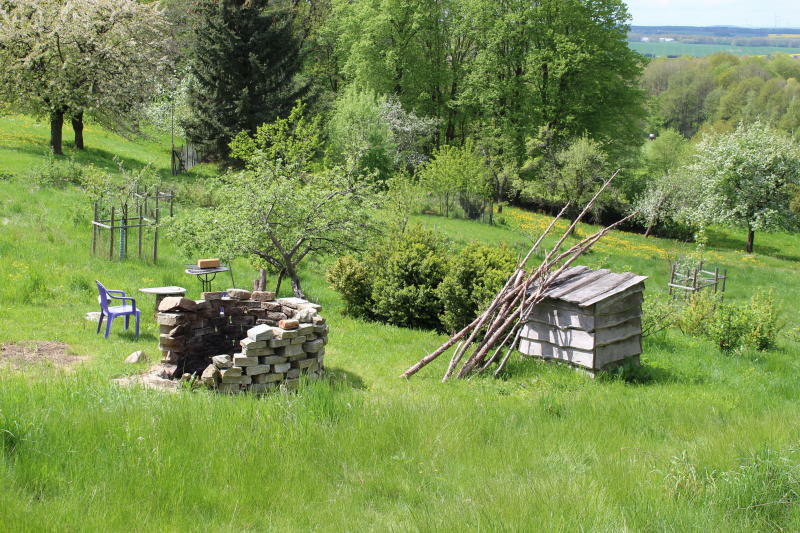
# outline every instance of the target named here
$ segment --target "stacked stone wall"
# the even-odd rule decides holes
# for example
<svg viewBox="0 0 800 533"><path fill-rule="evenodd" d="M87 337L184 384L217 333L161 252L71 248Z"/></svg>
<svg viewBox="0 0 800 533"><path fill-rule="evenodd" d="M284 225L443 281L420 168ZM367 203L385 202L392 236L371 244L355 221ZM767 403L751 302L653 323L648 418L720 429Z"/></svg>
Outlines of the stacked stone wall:
<svg viewBox="0 0 800 533"><path fill-rule="evenodd" d="M287 388L294 388L302 375L315 380L323 370L328 328L319 305L297 298L276 299L273 293L229 289L224 297L222 292L203 293L203 300L174 297L166 298L160 303L157 319L160 329L159 348L173 378L198 376L205 385L223 392L232 393L247 391L260 393L281 385Z"/></svg>

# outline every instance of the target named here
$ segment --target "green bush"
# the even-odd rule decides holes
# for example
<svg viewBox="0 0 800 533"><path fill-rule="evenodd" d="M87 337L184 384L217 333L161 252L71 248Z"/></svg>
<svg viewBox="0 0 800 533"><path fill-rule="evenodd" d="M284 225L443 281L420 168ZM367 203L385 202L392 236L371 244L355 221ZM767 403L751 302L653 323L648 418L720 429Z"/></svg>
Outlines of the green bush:
<svg viewBox="0 0 800 533"><path fill-rule="evenodd" d="M373 257L373 262L377 258L380 264L373 264L374 279L372 285L372 299L374 303L374 315L378 319L391 324L406 327L440 329L439 315L441 311L441 305L436 292L447 271L447 248L444 238L432 231L418 227L413 227L404 233L401 238L392 239L388 242L385 255L379 254Z"/></svg>
<svg viewBox="0 0 800 533"><path fill-rule="evenodd" d="M742 348L749 348L762 351L772 348L775 344L781 326L776 306L771 292L756 293L747 305L725 304L719 305L710 320L708 320L705 329L705 335L719 345L721 350L728 352Z"/></svg>
<svg viewBox="0 0 800 533"><path fill-rule="evenodd" d="M747 309L749 329L744 338L744 345L762 351L774 347L779 333L783 326L775 303L773 294L771 290L757 293L753 296Z"/></svg>
<svg viewBox="0 0 800 533"><path fill-rule="evenodd" d="M418 227L413 227L404 232L392 234L367 257L360 259L350 256L341 257L327 272L327 280L343 298L348 314L380 321L398 326L453 331L461 328L474 318L483 306L497 293L516 266L515 257L506 246L493 247L471 243L448 260L449 246L438 233Z"/></svg>
<svg viewBox="0 0 800 533"><path fill-rule="evenodd" d="M451 332L459 331L476 317L478 313L497 294L513 271L517 263L514 255L506 246L492 247L477 243L473 243L468 245L450 261L447 275L437 289L437 294L441 301L443 311L440 316L441 324L446 331Z"/></svg>
<svg viewBox="0 0 800 533"><path fill-rule="evenodd" d="M372 297L372 280L370 276L370 271L366 264L353 257L348 255L339 258L326 274L326 278L334 290L340 293L345 303L345 310L349 315L369 318L373 318L372 313L373 304Z"/></svg>
<svg viewBox="0 0 800 533"><path fill-rule="evenodd" d="M720 298L714 293L707 291L701 291L690 296L686 301L685 306L677 322L678 327L684 334L693 335L702 335L706 328L708 321L714 317L720 302Z"/></svg>
<svg viewBox="0 0 800 533"><path fill-rule="evenodd" d="M34 183L41 187L47 187L62 188L70 184L77 185L81 185L84 174L84 168L78 163L71 158L67 159L57 159L54 155L50 154L41 165L33 168L29 171L28 176Z"/></svg>

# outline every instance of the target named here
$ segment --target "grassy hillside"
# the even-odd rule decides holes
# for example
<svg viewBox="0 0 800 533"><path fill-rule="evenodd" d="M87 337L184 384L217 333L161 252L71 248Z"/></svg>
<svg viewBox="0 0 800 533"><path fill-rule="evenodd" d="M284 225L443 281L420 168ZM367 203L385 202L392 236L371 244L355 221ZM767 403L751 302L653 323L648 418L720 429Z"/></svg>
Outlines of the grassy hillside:
<svg viewBox="0 0 800 533"><path fill-rule="evenodd" d="M94 278L133 294L141 286L179 284L198 296L198 283L181 271L186 259L166 240L159 263L107 261L90 255L89 201L76 189L37 189L26 177L27 168L40 164L46 153L46 128L21 117L0 118L0 172L15 175L0 182L0 344L29 340L62 342L85 361L67 366L35 361L13 367L0 359L0 531L190 530L235 531L767 531L800 529L800 413L800 345L785 336L773 352L722 355L711 342L671 331L645 341L643 384L608 378L592 379L563 366L516 359L504 380L485 379L439 384L444 360L407 382L396 376L443 340L441 336L355 320L342 315L342 303L324 281L325 260L309 265L303 279L309 297L320 302L332 330L325 363L333 370L329 380L304 387L295 395L223 397L203 392L166 393L117 387L110 379L147 368L121 362L129 352L141 348L156 358L157 329L149 315L153 301L140 297L145 329L137 341L117 325L107 341L82 316L97 307ZM774 287L789 327L798 328L800 236L757 235L755 256L742 255L743 234L719 229L710 233L709 260L730 271L729 299L742 301L759 288ZM668 272L668 259L691 249L690 245L616 232L585 259L587 265L648 274L648 292L663 290ZM458 241L505 242L522 250L549 219L542 216L510 208L501 227L419 215L413 219ZM115 153L134 166L152 162L166 176L169 162L165 142L129 141L92 127L85 136L90 150L74 157L113 169ZM237 283L245 287L256 272L244 261L234 263ZM201 176L180 178L201 185Z"/></svg>

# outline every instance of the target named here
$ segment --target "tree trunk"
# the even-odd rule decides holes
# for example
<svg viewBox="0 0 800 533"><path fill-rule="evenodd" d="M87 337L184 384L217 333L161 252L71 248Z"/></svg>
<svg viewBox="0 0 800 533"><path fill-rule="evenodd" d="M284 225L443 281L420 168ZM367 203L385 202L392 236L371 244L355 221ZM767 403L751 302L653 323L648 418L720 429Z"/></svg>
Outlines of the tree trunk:
<svg viewBox="0 0 800 533"><path fill-rule="evenodd" d="M654 225L653 223L648 224L648 225L644 234L645 239L646 238L650 236Z"/></svg>
<svg viewBox="0 0 800 533"><path fill-rule="evenodd" d="M281 286L285 271L286 270L281 270L278 275L275 291L276 296L279 296Z"/></svg>
<svg viewBox="0 0 800 533"><path fill-rule="evenodd" d="M63 148L62 144L63 136L63 132L64 110L58 110L56 111L52 111L50 115L50 145L52 153L56 155L63 155Z"/></svg>
<svg viewBox="0 0 800 533"><path fill-rule="evenodd" d="M81 111L76 114L71 118L71 122L74 133L74 145L75 149L80 150L84 150L85 146L84 145L83 131L84 127L83 118L83 112Z"/></svg>
<svg viewBox="0 0 800 533"><path fill-rule="evenodd" d="M753 252L754 244L754 235L755 233L753 229L749 228L748 227L748 232L746 248L746 252L750 254L754 253Z"/></svg>
<svg viewBox="0 0 800 533"><path fill-rule="evenodd" d="M286 274L290 277L294 296L300 298L305 299L304 293L301 287L301 283L296 271L293 266L286 269Z"/></svg>

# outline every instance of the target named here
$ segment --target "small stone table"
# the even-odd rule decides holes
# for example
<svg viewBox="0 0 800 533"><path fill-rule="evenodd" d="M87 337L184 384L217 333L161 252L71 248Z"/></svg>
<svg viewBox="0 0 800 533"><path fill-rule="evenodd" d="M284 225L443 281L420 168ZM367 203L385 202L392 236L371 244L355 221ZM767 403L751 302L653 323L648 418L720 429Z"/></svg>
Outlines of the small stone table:
<svg viewBox="0 0 800 533"><path fill-rule="evenodd" d="M158 311L159 304L165 297L172 296L184 296L186 292L186 289L178 286L168 286L166 287L159 287L143 288L139 289L139 292L147 294L152 294L156 295L155 310Z"/></svg>

